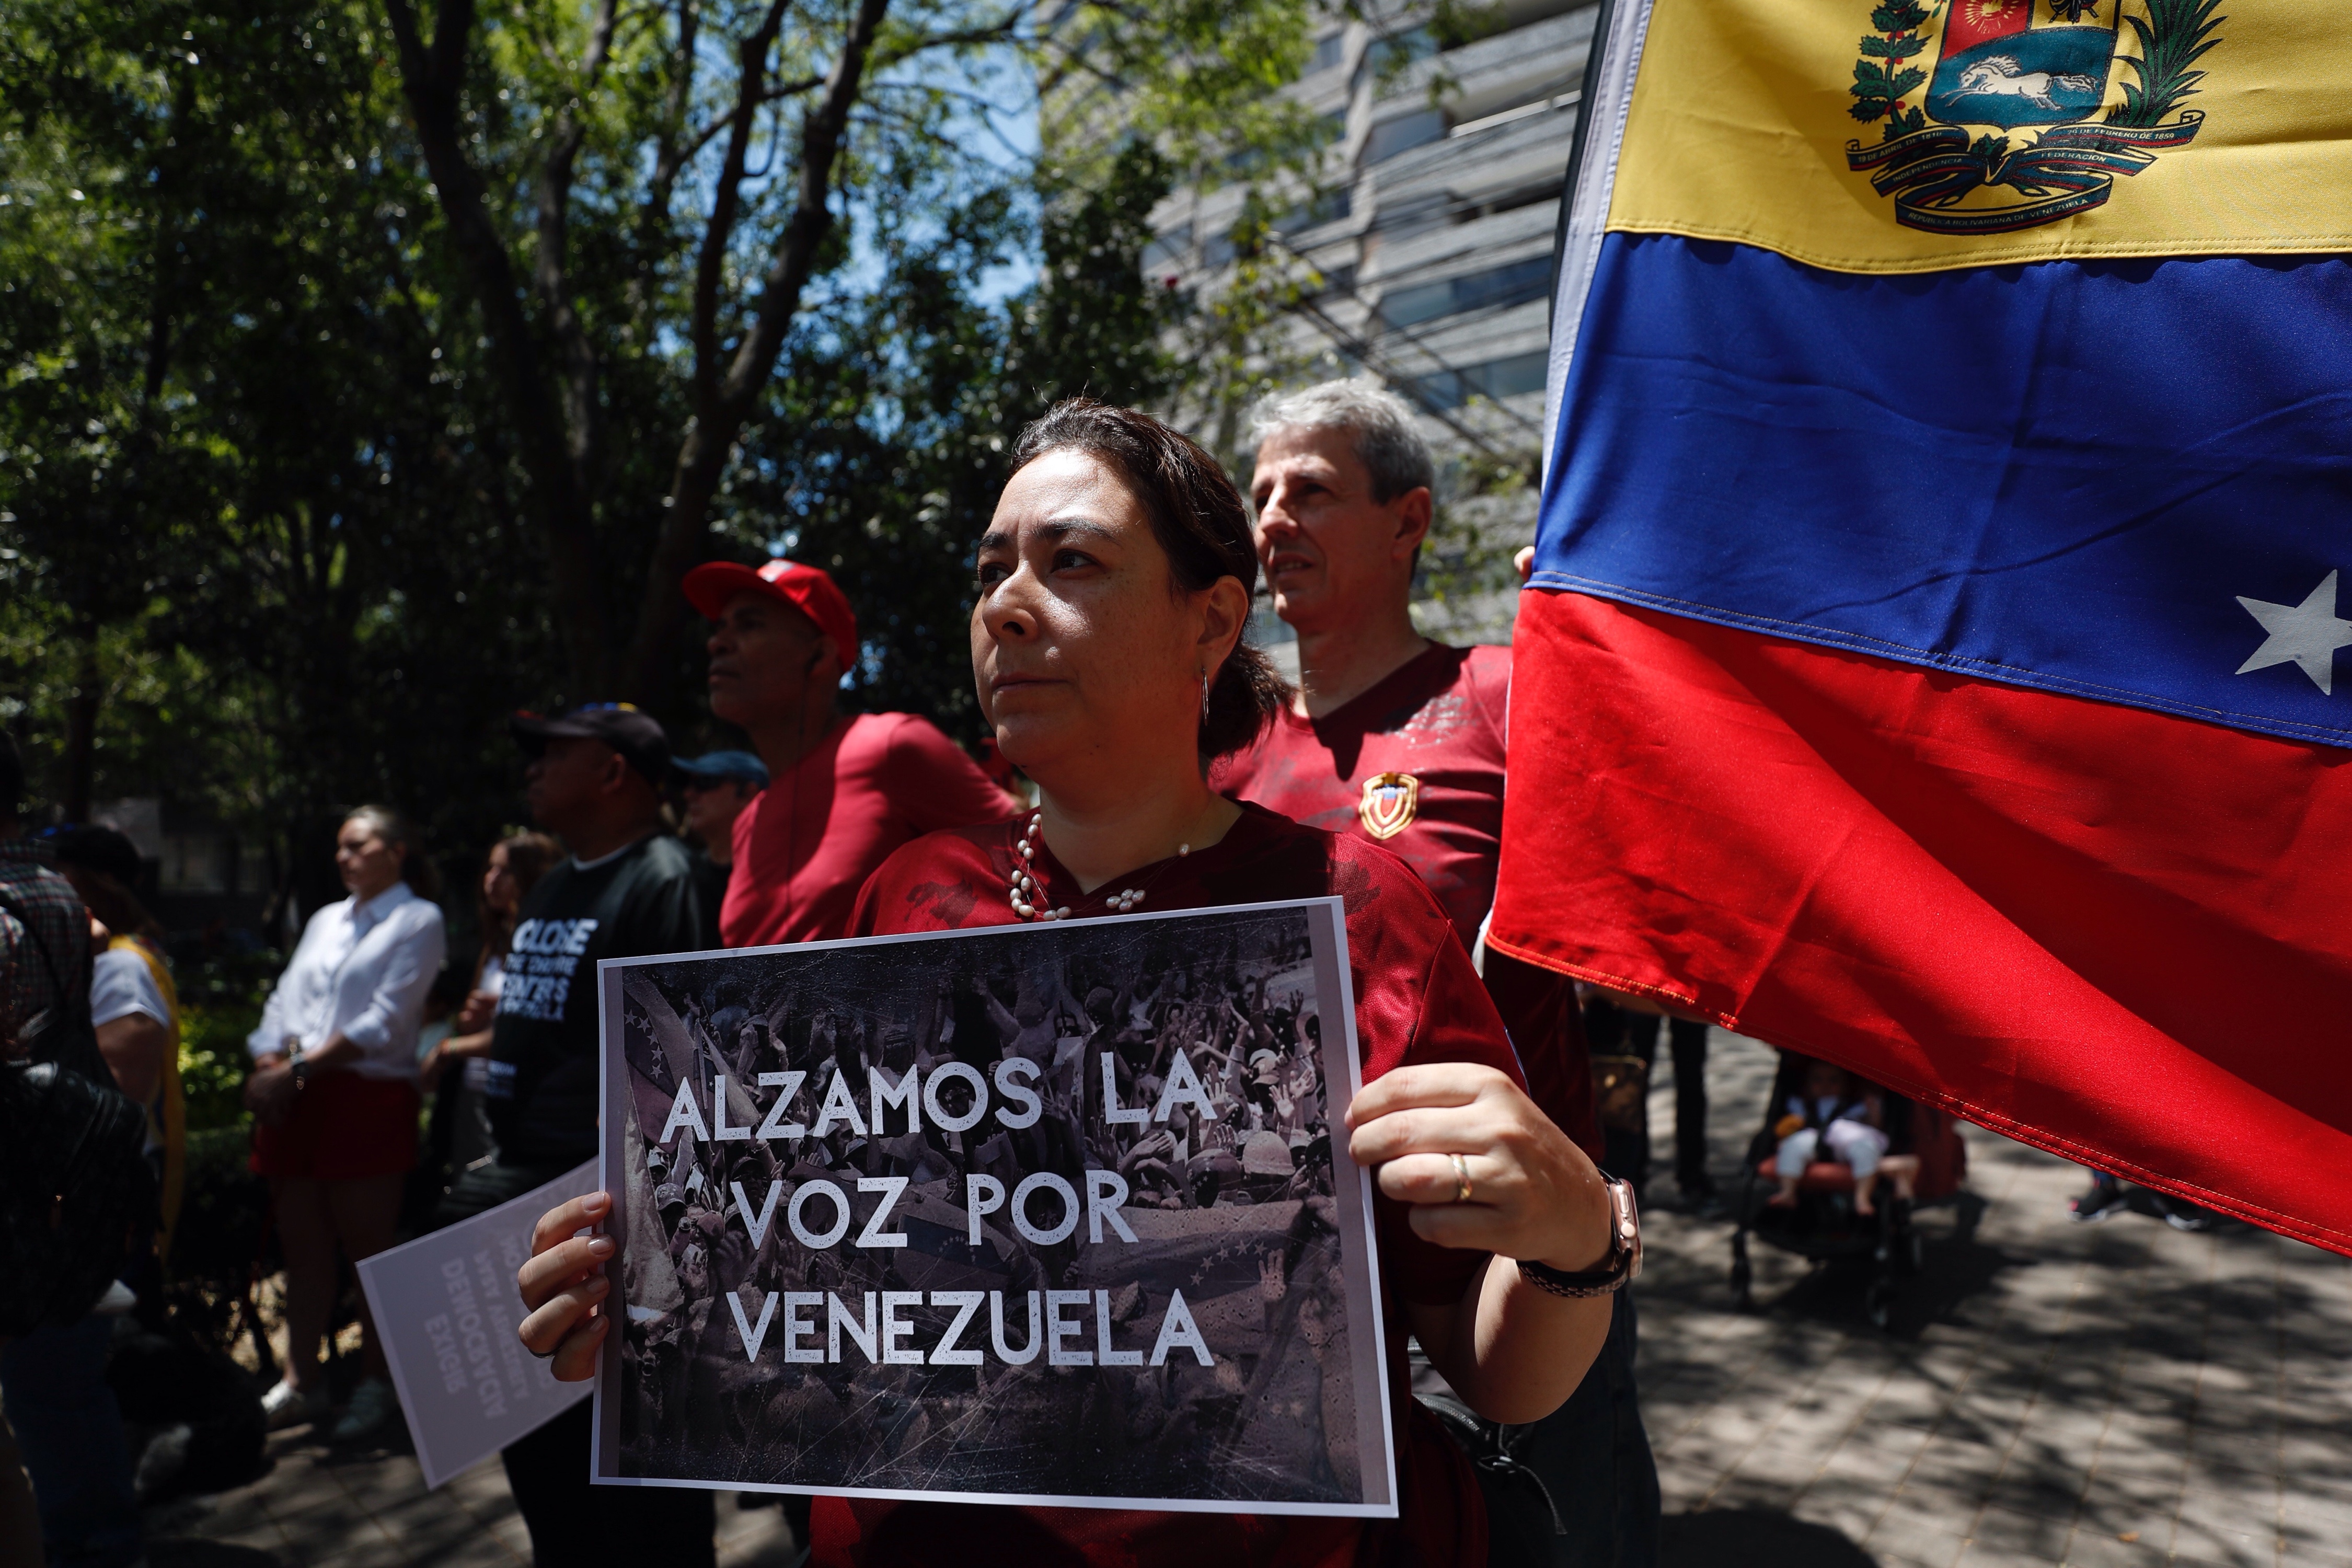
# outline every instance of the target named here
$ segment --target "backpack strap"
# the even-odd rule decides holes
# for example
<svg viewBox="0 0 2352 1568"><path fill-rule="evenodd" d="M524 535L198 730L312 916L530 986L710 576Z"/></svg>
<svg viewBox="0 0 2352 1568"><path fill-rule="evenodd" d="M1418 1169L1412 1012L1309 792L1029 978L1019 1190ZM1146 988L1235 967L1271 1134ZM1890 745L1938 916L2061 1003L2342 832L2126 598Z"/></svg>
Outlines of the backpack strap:
<svg viewBox="0 0 2352 1568"><path fill-rule="evenodd" d="M59 1050L35 1053L35 1059L52 1060L110 1089L114 1084L89 1022L89 988L87 970L79 988L68 984L52 951L27 909L0 891L0 910L17 922L38 951L58 995L58 1004L28 1021L27 1039L65 1031Z"/></svg>
<svg viewBox="0 0 2352 1568"><path fill-rule="evenodd" d="M43 965L48 973L61 1006L69 1005L74 993L67 984L52 952L29 911L4 892L0 892L0 911L16 921L39 952Z"/></svg>

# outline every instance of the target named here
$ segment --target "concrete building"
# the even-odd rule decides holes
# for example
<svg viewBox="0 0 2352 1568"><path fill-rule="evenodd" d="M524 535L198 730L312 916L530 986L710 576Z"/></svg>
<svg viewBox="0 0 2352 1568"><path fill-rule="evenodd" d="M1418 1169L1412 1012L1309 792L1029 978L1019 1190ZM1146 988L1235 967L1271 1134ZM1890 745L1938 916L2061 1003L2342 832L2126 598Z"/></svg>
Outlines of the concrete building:
<svg viewBox="0 0 2352 1568"><path fill-rule="evenodd" d="M1290 93L1336 131L1320 188L1277 224L1277 247L1323 279L1318 290L1290 312L1268 356L1268 369L1284 382L1362 372L1377 375L1414 402L1448 471L1419 614L1428 632L1456 641L1507 641L1515 600L1509 554L1533 536L1535 462L1539 455L1552 248L1585 64L1599 7L1580 0L1506 0L1467 10L1471 21L1433 21L1423 5L1376 9L1374 22L1333 22ZM1234 261L1233 230L1244 194L1230 189L1177 193L1155 217L1160 240L1145 258L1150 271L1209 290Z"/></svg>

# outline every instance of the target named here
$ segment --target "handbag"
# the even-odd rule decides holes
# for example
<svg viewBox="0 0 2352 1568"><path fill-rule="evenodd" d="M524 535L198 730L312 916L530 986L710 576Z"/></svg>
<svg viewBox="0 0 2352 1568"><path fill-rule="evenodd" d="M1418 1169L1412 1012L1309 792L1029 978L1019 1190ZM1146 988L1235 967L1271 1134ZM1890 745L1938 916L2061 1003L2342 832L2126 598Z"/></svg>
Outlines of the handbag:
<svg viewBox="0 0 2352 1568"><path fill-rule="evenodd" d="M1414 1397L1421 1410L1431 1415L1469 1458L1476 1476L1486 1517L1488 1542L1487 1568L1553 1568L1562 1550L1559 1542L1568 1533L1556 1500L1538 1469L1526 1461L1520 1450L1533 1438L1534 1426L1506 1426L1479 1416L1454 1394L1416 1392Z"/></svg>
<svg viewBox="0 0 2352 1568"><path fill-rule="evenodd" d="M85 1316L111 1284L141 1225L151 1222L156 1206L152 1174L143 1154L147 1113L113 1086L89 1018L88 986L69 987L37 927L22 908L0 894L0 910L17 920L47 969L60 1001L29 1022L15 1043L24 1055L0 1065L0 1338L16 1338L42 1327L68 1325Z"/></svg>

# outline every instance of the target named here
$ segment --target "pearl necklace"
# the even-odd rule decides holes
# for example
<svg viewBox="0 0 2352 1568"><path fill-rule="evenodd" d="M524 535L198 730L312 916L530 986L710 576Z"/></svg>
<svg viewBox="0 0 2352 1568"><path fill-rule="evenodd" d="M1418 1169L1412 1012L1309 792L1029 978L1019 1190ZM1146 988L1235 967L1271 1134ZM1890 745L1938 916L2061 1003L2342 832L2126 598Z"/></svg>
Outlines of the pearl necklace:
<svg viewBox="0 0 2352 1568"><path fill-rule="evenodd" d="M1049 907L1043 905L1044 884L1034 872L1034 858L1042 847L1042 812L1033 814L1015 847L1021 861L1012 872L1008 892L1010 905L1015 914L1024 921L1059 921L1074 918L1071 906ZM1129 888L1103 898L1107 912L1123 913L1131 911L1144 900L1145 893L1142 888ZM1178 858L1189 856L1189 843L1178 846Z"/></svg>

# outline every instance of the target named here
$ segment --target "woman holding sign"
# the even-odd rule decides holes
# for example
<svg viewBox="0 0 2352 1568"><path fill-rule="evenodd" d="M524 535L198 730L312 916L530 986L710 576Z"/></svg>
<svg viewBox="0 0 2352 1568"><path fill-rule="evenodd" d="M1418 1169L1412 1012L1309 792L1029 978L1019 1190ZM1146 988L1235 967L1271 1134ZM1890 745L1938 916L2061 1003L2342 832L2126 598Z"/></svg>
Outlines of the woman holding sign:
<svg viewBox="0 0 2352 1568"><path fill-rule="evenodd" d="M1371 845L1305 827L1210 791L1204 765L1255 738L1284 700L1282 684L1242 635L1258 568L1241 498L1207 452L1149 416L1082 400L1063 404L1023 434L1013 476L980 545L972 640L975 679L1001 751L1041 787L1041 809L1011 824L934 833L900 848L865 885L852 931L861 936L1342 896L1365 1088L1348 1110L1349 1152L1376 1176L1375 1216L1397 1455L1398 1521L999 1507L824 1497L814 1507L813 1563L1230 1562L1235 1566L1488 1562L1488 1521L1476 1476L1457 1447L1414 1404L1403 1381L1408 1331L1467 1401L1490 1420L1524 1424L1548 1415L1573 1393L1609 1331L1611 1290L1632 1268L1631 1218L1590 1161L1529 1102L1499 1020L1442 909L1403 864ZM520 1282L531 1312L521 1336L567 1379L592 1376L605 1331L607 1239L573 1237L605 1217L610 1199L595 1194L547 1215Z"/></svg>

